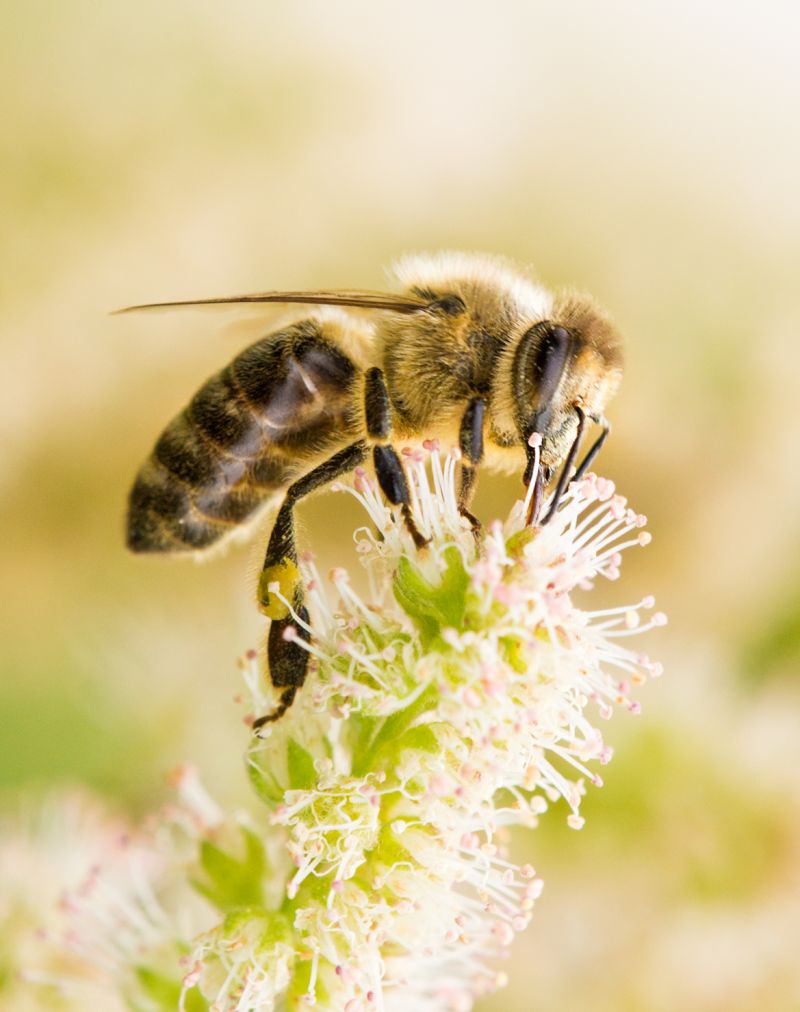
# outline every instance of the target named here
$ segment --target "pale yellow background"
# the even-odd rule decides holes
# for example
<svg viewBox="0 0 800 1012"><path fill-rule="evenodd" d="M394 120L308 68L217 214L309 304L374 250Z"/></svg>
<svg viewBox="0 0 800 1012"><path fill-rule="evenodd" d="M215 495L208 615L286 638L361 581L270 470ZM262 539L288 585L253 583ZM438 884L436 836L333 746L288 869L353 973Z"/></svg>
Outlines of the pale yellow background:
<svg viewBox="0 0 800 1012"><path fill-rule="evenodd" d="M798 453L800 198L798 15L780 3L389 3L36 0L6 8L0 46L0 324L2 335L0 402L3 614L0 701L1 801L8 812L67 783L87 783L116 811L139 813L168 796L162 773L191 758L223 801L246 800L235 657L264 633L251 599L261 547L239 548L206 565L127 557L121 543L127 485L164 422L242 344L220 317L110 318L107 311L130 302L285 287L383 285L383 267L404 250L450 248L499 252L535 265L545 283L585 287L612 311L627 337L628 375L610 414L616 430L599 465L650 519L654 545L626 560L622 580L601 598L624 603L652 590L672 621L646 645L666 662L666 677L642 690L643 714L603 727L618 754L585 804L586 828L575 834L556 811L515 844L547 881L533 924L514 947L510 987L481 1009L634 1012L787 1010L800 1007L800 783ZM330 494L303 509L308 539L329 564L350 560L344 545L357 514ZM517 482L486 478L477 507L485 518L507 509ZM14 982L0 976L0 1001L18 1008ZM15 947L0 925L3 965Z"/></svg>

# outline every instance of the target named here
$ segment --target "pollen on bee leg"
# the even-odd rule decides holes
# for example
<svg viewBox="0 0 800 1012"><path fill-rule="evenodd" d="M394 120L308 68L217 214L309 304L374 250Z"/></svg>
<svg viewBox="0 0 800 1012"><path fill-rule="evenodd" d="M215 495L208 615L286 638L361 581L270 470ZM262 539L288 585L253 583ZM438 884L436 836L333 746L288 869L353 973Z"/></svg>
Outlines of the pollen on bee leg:
<svg viewBox="0 0 800 1012"><path fill-rule="evenodd" d="M260 575L258 585L258 597L260 609L266 616L274 620L284 619L289 615L290 610L288 602L294 599L296 589L301 579L300 572L297 565L290 559L286 558L280 564L265 568Z"/></svg>

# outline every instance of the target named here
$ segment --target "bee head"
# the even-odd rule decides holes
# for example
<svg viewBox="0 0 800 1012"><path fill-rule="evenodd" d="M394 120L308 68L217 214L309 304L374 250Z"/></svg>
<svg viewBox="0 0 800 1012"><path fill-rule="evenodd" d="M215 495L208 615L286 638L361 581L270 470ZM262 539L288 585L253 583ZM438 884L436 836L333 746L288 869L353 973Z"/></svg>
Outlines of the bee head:
<svg viewBox="0 0 800 1012"><path fill-rule="evenodd" d="M541 433L545 444L545 458L561 459L574 436L579 408L590 418L597 420L619 385L622 371L621 339L610 319L588 296L572 292L555 294L551 313L525 330L517 343L511 371L512 391L516 424L522 440L526 442L533 433Z"/></svg>

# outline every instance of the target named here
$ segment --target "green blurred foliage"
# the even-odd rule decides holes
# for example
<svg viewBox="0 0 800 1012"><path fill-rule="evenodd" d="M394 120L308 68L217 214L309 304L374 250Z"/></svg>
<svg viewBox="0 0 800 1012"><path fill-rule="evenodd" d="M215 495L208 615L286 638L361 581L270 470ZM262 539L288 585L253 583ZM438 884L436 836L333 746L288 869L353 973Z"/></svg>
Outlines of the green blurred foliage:
<svg viewBox="0 0 800 1012"><path fill-rule="evenodd" d="M585 855L595 864L610 866L630 852L643 852L658 867L659 891L667 904L743 904L757 898L759 892L776 888L791 868L794 825L777 792L765 793L756 778L740 773L708 752L708 742L700 737L676 736L673 727L654 724L625 735L601 791L591 788L582 808L592 837ZM534 845L549 857L563 848L568 838L575 861L582 862L583 839L573 844L565 820L542 820Z"/></svg>
<svg viewBox="0 0 800 1012"><path fill-rule="evenodd" d="M773 601L766 602L773 606L759 616L761 620L758 627L745 638L741 654L741 669L750 686L758 687L766 682L781 679L791 680L796 686L800 669L800 587L790 585Z"/></svg>

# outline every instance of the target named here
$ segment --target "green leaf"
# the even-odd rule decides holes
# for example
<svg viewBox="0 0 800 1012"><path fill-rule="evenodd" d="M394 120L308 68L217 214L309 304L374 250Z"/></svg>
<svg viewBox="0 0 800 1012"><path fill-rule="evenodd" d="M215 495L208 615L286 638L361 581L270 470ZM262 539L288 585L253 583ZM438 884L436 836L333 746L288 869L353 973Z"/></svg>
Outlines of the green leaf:
<svg viewBox="0 0 800 1012"><path fill-rule="evenodd" d="M208 1012L209 1007L207 1002L197 987L194 987L186 993L184 1001L185 1012Z"/></svg>
<svg viewBox="0 0 800 1012"><path fill-rule="evenodd" d="M293 739L289 738L287 751L289 788L294 789L306 790L311 788L316 784L317 776L312 755L302 746Z"/></svg>
<svg viewBox="0 0 800 1012"><path fill-rule="evenodd" d="M250 756L247 763L247 775L259 798L272 808L283 800L284 789L273 776L267 773Z"/></svg>
<svg viewBox="0 0 800 1012"><path fill-rule="evenodd" d="M230 912L225 916L222 926L224 936L228 939L234 939L244 934L252 943L266 949L280 942L291 942L292 934L290 923L284 915L277 911L266 910L262 907L244 908Z"/></svg>
<svg viewBox="0 0 800 1012"><path fill-rule="evenodd" d="M181 983L147 967L135 967L135 973L137 980L149 1002L148 1007L152 1008L154 1003L156 1008L165 1012L174 1012L179 1006L181 990ZM209 1005L196 988L192 988L185 996L185 1006L186 1012L207 1012Z"/></svg>
<svg viewBox="0 0 800 1012"><path fill-rule="evenodd" d="M536 534L536 528L531 526L526 526L521 530L511 535L506 542L506 551L512 557L520 557L526 545L532 541Z"/></svg>
<svg viewBox="0 0 800 1012"><path fill-rule="evenodd" d="M424 723L412 727L398 737L389 740L380 757L380 765L390 770L394 769L398 764L403 753L408 750L436 754L442 749L436 734L437 723Z"/></svg>
<svg viewBox="0 0 800 1012"><path fill-rule="evenodd" d="M423 643L426 647L438 635L439 623L430 613L429 593L431 585L425 581L415 568L405 557L401 557L393 581L393 592L398 603L414 622L419 629Z"/></svg>
<svg viewBox="0 0 800 1012"><path fill-rule="evenodd" d="M354 758L354 766L358 765L359 758L365 755L376 733L377 729L385 724L385 718L355 712L350 714L342 729L345 734L350 753Z"/></svg>
<svg viewBox="0 0 800 1012"><path fill-rule="evenodd" d="M250 830L243 828L244 856L240 858L230 854L208 840L202 842L200 846L200 866L205 878L194 879L193 886L221 911L229 911L244 907L260 906L264 902L263 883L267 868L266 856L260 839Z"/></svg>
<svg viewBox="0 0 800 1012"><path fill-rule="evenodd" d="M403 846L401 842L402 837L398 835L390 825L384 825L381 830L378 844L372 854L372 864L378 866L393 867L391 866L409 862L415 867L419 866L419 862L414 855Z"/></svg>
<svg viewBox="0 0 800 1012"><path fill-rule="evenodd" d="M517 637L508 636L500 640L503 649L504 659L518 674L525 674L528 669L528 664L525 659L522 648L522 640Z"/></svg>
<svg viewBox="0 0 800 1012"><path fill-rule="evenodd" d="M438 690L434 685L430 685L409 705L387 717L383 722L367 748L360 753L354 752L353 774L357 776L363 776L377 767L379 754L389 745L393 744L420 715L434 708L438 700Z"/></svg>
<svg viewBox="0 0 800 1012"><path fill-rule="evenodd" d="M440 746L432 724L421 724L410 729L396 741L396 751L397 755L408 749L432 753L439 752Z"/></svg>
<svg viewBox="0 0 800 1012"><path fill-rule="evenodd" d="M415 623L420 631L424 645L428 646L439 634L442 628L450 627L458 630L462 628L466 608L469 577L458 549L452 545L444 550L445 570L438 585L430 583L406 556L400 558L393 582L393 590L397 602Z"/></svg>
<svg viewBox="0 0 800 1012"><path fill-rule="evenodd" d="M311 982L312 960L302 960L295 963L295 971L292 976L286 995L286 1004L288 1008L300 1008L304 1005L303 998L308 992Z"/></svg>

